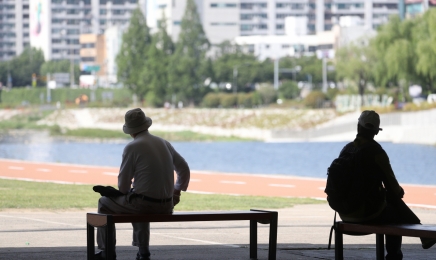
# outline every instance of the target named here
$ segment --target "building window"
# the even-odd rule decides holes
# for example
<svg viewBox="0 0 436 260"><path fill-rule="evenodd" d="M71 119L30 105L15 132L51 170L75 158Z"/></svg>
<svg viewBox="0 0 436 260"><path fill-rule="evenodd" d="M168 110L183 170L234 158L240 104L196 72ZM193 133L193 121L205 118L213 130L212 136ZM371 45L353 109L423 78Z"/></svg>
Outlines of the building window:
<svg viewBox="0 0 436 260"><path fill-rule="evenodd" d="M255 17L263 18L267 18L267 14L265 13L255 13L253 14L241 14L240 17L241 20L250 20L254 18Z"/></svg>
<svg viewBox="0 0 436 260"><path fill-rule="evenodd" d="M99 3L100 5L104 5L107 4L107 0L100 0Z"/></svg>
<svg viewBox="0 0 436 260"><path fill-rule="evenodd" d="M67 14L79 14L80 12L80 10L74 9L68 9L67 12Z"/></svg>
<svg viewBox="0 0 436 260"><path fill-rule="evenodd" d="M91 0L83 0L84 4L86 5L90 5L91 4Z"/></svg>
<svg viewBox="0 0 436 260"><path fill-rule="evenodd" d="M29 5L23 5L23 9L26 10L30 9L29 8Z"/></svg>
<svg viewBox="0 0 436 260"><path fill-rule="evenodd" d="M289 16L292 16L292 14L276 14L276 18L279 19L283 19Z"/></svg>
<svg viewBox="0 0 436 260"><path fill-rule="evenodd" d="M290 45L288 44L282 44L282 48L285 49L291 48L290 47Z"/></svg>
<svg viewBox="0 0 436 260"><path fill-rule="evenodd" d="M67 29L67 35L78 35L80 34L80 30L78 29Z"/></svg>
<svg viewBox="0 0 436 260"><path fill-rule="evenodd" d="M67 24L70 25L76 25L80 24L80 21L78 20L69 19L68 21L67 19Z"/></svg>
<svg viewBox="0 0 436 260"><path fill-rule="evenodd" d="M26 24L23 24L24 29L25 28L29 28L29 24L28 23L24 23Z"/></svg>
<svg viewBox="0 0 436 260"><path fill-rule="evenodd" d="M67 0L67 4L72 5L78 5L79 4L79 0Z"/></svg>
<svg viewBox="0 0 436 260"><path fill-rule="evenodd" d="M373 3L373 7L376 8L381 8L394 9L398 9L398 4L394 3Z"/></svg>
<svg viewBox="0 0 436 260"><path fill-rule="evenodd" d="M276 24L276 29L284 29L284 24Z"/></svg>
<svg viewBox="0 0 436 260"><path fill-rule="evenodd" d="M253 25L247 24L244 24L240 25L240 30L243 31L251 31L253 29Z"/></svg>
<svg viewBox="0 0 436 260"><path fill-rule="evenodd" d="M55 44L62 43L62 40L60 39L52 39L52 43Z"/></svg>
<svg viewBox="0 0 436 260"><path fill-rule="evenodd" d="M81 57L81 61L84 62L95 62L95 57Z"/></svg>
<svg viewBox="0 0 436 260"><path fill-rule="evenodd" d="M181 23L181 21L173 21L173 25L180 25Z"/></svg>
<svg viewBox="0 0 436 260"><path fill-rule="evenodd" d="M125 10L112 10L112 14L115 15L123 15L125 12Z"/></svg>
<svg viewBox="0 0 436 260"><path fill-rule="evenodd" d="M159 7L157 8L162 9L164 9L168 6L165 4L161 4L157 6Z"/></svg>
<svg viewBox="0 0 436 260"><path fill-rule="evenodd" d="M253 9L255 7L261 8L265 8L267 7L267 3L241 3L241 9Z"/></svg>
<svg viewBox="0 0 436 260"><path fill-rule="evenodd" d="M81 48L85 49L88 48L95 48L95 43L82 43L81 46Z"/></svg>
<svg viewBox="0 0 436 260"><path fill-rule="evenodd" d="M237 4L235 3L211 3L210 6L212 8L236 8L237 6Z"/></svg>
<svg viewBox="0 0 436 260"><path fill-rule="evenodd" d="M234 23L211 23L211 26L235 26L238 24Z"/></svg>
<svg viewBox="0 0 436 260"><path fill-rule="evenodd" d="M107 10L105 9L100 9L99 12L100 15L106 15L107 14Z"/></svg>
<svg viewBox="0 0 436 260"><path fill-rule="evenodd" d="M332 29L332 25L330 24L328 24L324 26L324 30L326 31L330 31Z"/></svg>
<svg viewBox="0 0 436 260"><path fill-rule="evenodd" d="M117 5L122 5L126 2L123 0L112 0L112 4Z"/></svg>

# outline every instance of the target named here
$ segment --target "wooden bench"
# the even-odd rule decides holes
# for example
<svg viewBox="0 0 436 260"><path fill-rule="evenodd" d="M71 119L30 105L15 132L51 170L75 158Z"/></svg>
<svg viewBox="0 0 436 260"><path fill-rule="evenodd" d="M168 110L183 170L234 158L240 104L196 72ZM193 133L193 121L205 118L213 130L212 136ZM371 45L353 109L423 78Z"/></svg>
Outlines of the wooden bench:
<svg viewBox="0 0 436 260"><path fill-rule="evenodd" d="M147 214L141 215L119 214L109 214L87 213L87 260L94 260L94 249L95 245L94 236L94 227L104 227L107 233L105 245L108 260L113 256L109 255L114 251L111 247L112 236L113 232L112 229L115 223L150 222L164 222L209 221L226 221L249 220L250 224L250 237L249 241L250 247L250 259L257 259L257 222L266 223L270 223L269 242L269 246L268 259L272 260L276 259L277 239L277 229L278 213L273 211L265 211L252 209L249 211L236 211L214 212L176 212L172 214Z"/></svg>
<svg viewBox="0 0 436 260"><path fill-rule="evenodd" d="M392 225L372 225L348 223L345 223L341 221L337 221L335 224L335 260L340 260L344 259L343 254L343 234L352 235L361 235L376 234L376 259L379 260L385 259L384 244L384 235L393 235L400 236L417 237L436 238L436 226L414 224Z"/></svg>

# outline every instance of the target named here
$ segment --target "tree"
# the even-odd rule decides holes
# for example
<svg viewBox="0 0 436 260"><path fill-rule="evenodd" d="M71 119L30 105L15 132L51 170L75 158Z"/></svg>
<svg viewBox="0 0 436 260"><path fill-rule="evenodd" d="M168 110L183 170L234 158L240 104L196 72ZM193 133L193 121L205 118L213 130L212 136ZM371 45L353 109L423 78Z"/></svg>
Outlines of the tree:
<svg viewBox="0 0 436 260"><path fill-rule="evenodd" d="M42 50L34 48L25 48L21 54L10 61L9 60L8 69L13 80L13 85L21 87L28 86L32 86L32 74L40 75L40 68L44 61L44 56Z"/></svg>
<svg viewBox="0 0 436 260"><path fill-rule="evenodd" d="M154 106L161 106L168 97L168 69L170 58L174 51L174 44L171 38L166 31L166 18L164 14L163 17L158 23L158 31L152 38L152 42L147 53L148 58L143 69L141 78L140 79L141 84L146 88L146 102Z"/></svg>
<svg viewBox="0 0 436 260"><path fill-rule="evenodd" d="M169 74L170 93L177 95L179 100L184 98L191 103L199 103L202 97L200 88L203 87L203 83L207 76L201 74L201 67L205 61L205 56L210 47L210 44L206 36L201 23L194 0L187 0L187 4L181 23L181 28L175 52L170 61Z"/></svg>
<svg viewBox="0 0 436 260"><path fill-rule="evenodd" d="M71 61L67 60L51 60L53 61L48 61L44 63L41 67L40 72L42 76L46 76L47 74L60 73L70 73L71 67ZM75 82L79 82L80 73L80 69L78 65L74 65L74 78Z"/></svg>
<svg viewBox="0 0 436 260"><path fill-rule="evenodd" d="M133 12L131 17L129 26L123 36L122 43L119 54L117 56L116 61L118 69L117 75L120 81L122 81L126 87L133 91L142 101L147 91L147 86L142 83L141 76L148 57L147 56L148 50L151 43L151 39L149 27L147 25L146 20L140 8L138 6Z"/></svg>
<svg viewBox="0 0 436 260"><path fill-rule="evenodd" d="M412 38L413 32L416 27L417 19L408 19L403 21L396 15L391 17L388 23L380 27L377 35L374 40L374 46L377 53L377 56L381 58L379 65L375 71L376 81L380 84L385 85L389 82L393 82L396 86L400 80L412 81L417 78L416 66L415 43Z"/></svg>
<svg viewBox="0 0 436 260"><path fill-rule="evenodd" d="M364 101L363 96L368 83L374 80L373 75L373 66L376 62L376 58L374 50L370 45L363 41L363 44L353 43L343 47L339 49L336 55L336 64L337 78L338 80L347 79L353 80L357 84L359 93L362 97L362 106Z"/></svg>
<svg viewBox="0 0 436 260"><path fill-rule="evenodd" d="M260 82L260 76L259 72L260 64L254 55L244 53L236 47L233 48L227 48L226 47L227 51L221 51L215 60L213 66L214 76L214 81L224 83L228 82L232 84L233 88L236 83L237 90L238 92L243 91L247 92L251 90L251 86L256 82Z"/></svg>
<svg viewBox="0 0 436 260"><path fill-rule="evenodd" d="M421 77L424 89L428 92L436 91L436 85L435 87L436 77L436 71L434 67L436 63L436 45L434 44L436 41L436 29L434 25L436 24L436 10L432 9L427 11L417 25L417 29L415 31L414 38L417 43L416 46L416 58L417 56L416 70L420 77Z"/></svg>

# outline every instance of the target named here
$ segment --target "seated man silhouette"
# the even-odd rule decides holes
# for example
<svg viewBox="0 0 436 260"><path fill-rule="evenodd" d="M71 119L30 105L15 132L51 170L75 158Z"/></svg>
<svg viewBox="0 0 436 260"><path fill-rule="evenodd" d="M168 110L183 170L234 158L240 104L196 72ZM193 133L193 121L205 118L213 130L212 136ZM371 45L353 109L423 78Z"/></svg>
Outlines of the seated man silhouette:
<svg viewBox="0 0 436 260"><path fill-rule="evenodd" d="M153 121L139 108L127 111L125 115L124 133L132 135L133 139L124 149L118 180L119 191L125 195L113 197L102 196L98 203L98 212L110 214L144 214L148 213L163 214L171 214L175 205L180 202L180 192L187 189L190 178L190 169L183 157L177 152L169 142L149 133L148 129ZM149 243L150 235L150 223L132 223L133 229L133 240L132 245L139 247L136 259L141 260L150 259ZM97 228L97 240L98 248L103 250L95 254L95 259L105 259L106 255L105 247L106 233L105 228ZM177 179L174 183L174 169L177 175ZM114 235L113 248L115 248L115 233ZM111 252L114 257L116 259L116 252Z"/></svg>
<svg viewBox="0 0 436 260"><path fill-rule="evenodd" d="M388 155L374 138L380 132L380 117L375 111L367 110L362 112L358 120L357 129L357 135L354 141L347 144L340 153L340 157L348 153L359 153L356 160L362 172L362 184L356 185L356 187L364 185L362 188L366 194L363 202L352 206L357 207L350 212L343 212L337 210L342 220L346 222L359 223L394 224L420 224L420 220L403 201L404 191L399 184L391 167ZM403 255L401 250L402 240L402 236L394 236L386 235L386 259L393 260L403 259ZM435 239L420 238L424 249L428 249L436 243ZM333 198L329 195L328 200L331 205Z"/></svg>

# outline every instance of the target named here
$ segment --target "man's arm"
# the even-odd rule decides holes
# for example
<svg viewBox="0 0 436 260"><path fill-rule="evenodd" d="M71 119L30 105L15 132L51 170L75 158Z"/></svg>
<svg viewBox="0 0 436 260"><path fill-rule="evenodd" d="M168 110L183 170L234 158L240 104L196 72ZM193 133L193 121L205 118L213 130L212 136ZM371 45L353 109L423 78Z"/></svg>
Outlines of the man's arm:
<svg viewBox="0 0 436 260"><path fill-rule="evenodd" d="M404 191L398 182L391 167L389 159L386 153L382 152L383 153L376 154L375 157L375 161L382 171L383 177L383 182L386 189L388 193L388 195L393 196L396 198L402 198L404 195Z"/></svg>
<svg viewBox="0 0 436 260"><path fill-rule="evenodd" d="M135 169L134 168L135 163L134 162L134 157L132 153L128 151L128 146L126 146L123 152L122 158L122 162L120 167L120 171L118 177L118 187L121 192L125 194L127 194L130 190Z"/></svg>

